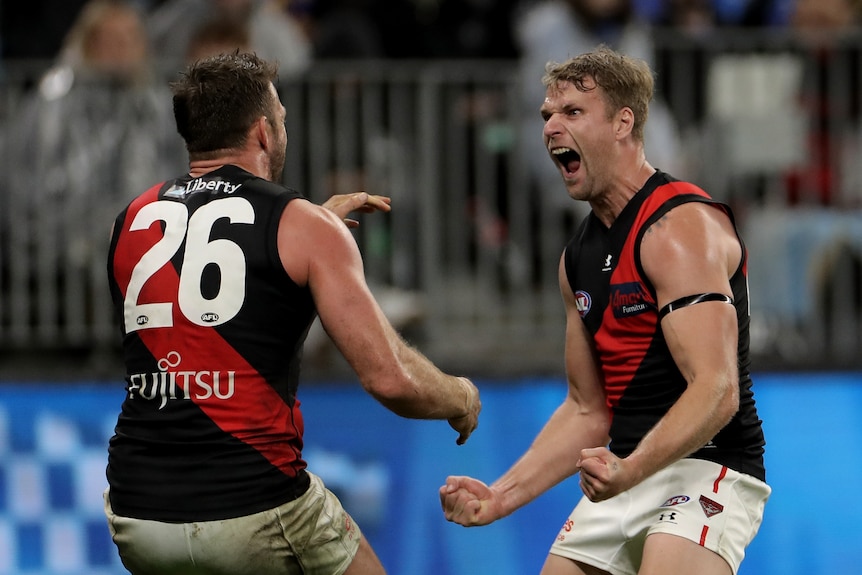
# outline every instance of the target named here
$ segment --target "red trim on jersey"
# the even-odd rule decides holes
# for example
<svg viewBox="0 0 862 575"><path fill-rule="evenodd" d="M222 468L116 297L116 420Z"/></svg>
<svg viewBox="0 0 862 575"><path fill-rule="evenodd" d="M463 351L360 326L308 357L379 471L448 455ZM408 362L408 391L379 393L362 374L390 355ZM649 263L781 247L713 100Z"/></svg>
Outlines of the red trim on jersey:
<svg viewBox="0 0 862 575"><path fill-rule="evenodd" d="M709 529L709 525L704 525L702 531L699 542L700 546L705 547L707 535Z"/></svg>
<svg viewBox="0 0 862 575"><path fill-rule="evenodd" d="M719 489L719 484L725 477L727 473L728 469L726 466L722 466L721 470L717 478L714 483L713 490L714 493L718 493Z"/></svg>
<svg viewBox="0 0 862 575"><path fill-rule="evenodd" d="M140 329L136 333L155 359L165 358L171 352L180 352L181 364L168 370L176 372L219 372L226 379L228 370L235 372L235 394L228 399L217 399L214 394L206 400L190 398L220 429L252 447L288 476L295 476L298 470L293 464L300 459L298 449L287 439L296 438L300 447L304 427L299 400L295 401L291 409L274 389L215 329L194 325L181 313L177 300L179 276L173 265L167 264L155 273L142 288L139 298L139 303L160 302L172 302L173 327L169 328ZM158 221L146 230L128 232L128 226L142 206L157 200L160 185L152 188L130 204L116 248L113 272L120 289L124 296L134 268L125 269L129 262L137 263L150 247L163 236ZM176 377L178 387L183 388L184 377ZM130 233L135 233L136 242L127 241ZM141 234L149 234L149 238L142 241Z"/></svg>
<svg viewBox="0 0 862 575"><path fill-rule="evenodd" d="M633 318L628 318L624 327L620 325L620 320L614 317L613 301L604 309L601 327L594 336L604 378L607 404L612 409L617 406L649 351L659 321L657 311L651 310ZM640 208L629 232L619 257L619 262L610 279L610 285L637 283L642 284L644 300L656 307L655 302L637 268L635 243L640 236L640 231L650 217L667 201L674 197L686 194L693 194L708 198L708 194L699 188L686 182L671 182L659 186L651 193Z"/></svg>

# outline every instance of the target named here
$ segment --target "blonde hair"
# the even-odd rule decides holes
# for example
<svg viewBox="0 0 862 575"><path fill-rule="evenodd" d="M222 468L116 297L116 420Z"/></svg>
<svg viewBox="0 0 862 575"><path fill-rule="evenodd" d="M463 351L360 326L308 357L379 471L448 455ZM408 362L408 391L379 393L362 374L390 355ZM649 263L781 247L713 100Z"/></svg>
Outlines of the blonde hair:
<svg viewBox="0 0 862 575"><path fill-rule="evenodd" d="M80 71L119 73L129 80L140 81L145 80L150 71L150 60L149 45L142 15L136 6L126 0L90 0L82 9L64 40L60 56L61 63ZM95 54L97 37L101 26L111 18L118 15L131 18L136 24L135 37L127 39L138 46L132 45L130 50L116 50L109 54L109 62L100 61L100 55Z"/></svg>
<svg viewBox="0 0 862 575"><path fill-rule="evenodd" d="M572 58L562 63L552 62L547 63L542 83L547 87L555 86L561 83L570 83L583 93L600 87L610 117L624 107L629 107L633 112L635 119L632 131L633 137L642 142L644 137L644 127L648 117L649 104L654 94L654 79L653 72L645 61L624 55L602 45L595 50Z"/></svg>

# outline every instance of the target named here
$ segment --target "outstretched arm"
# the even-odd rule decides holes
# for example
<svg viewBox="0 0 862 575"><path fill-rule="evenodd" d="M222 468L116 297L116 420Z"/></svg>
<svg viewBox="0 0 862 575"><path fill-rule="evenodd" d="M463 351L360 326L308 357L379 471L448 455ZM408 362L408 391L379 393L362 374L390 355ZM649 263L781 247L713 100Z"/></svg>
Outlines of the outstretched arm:
<svg viewBox="0 0 862 575"><path fill-rule="evenodd" d="M390 324L366 284L361 256L353 237L334 212L306 201L291 201L283 212L279 228L278 241L279 253L286 271L297 284L309 286L323 327L356 373L365 390L386 407L402 417L429 419L445 419L459 433L458 444L464 443L477 425L481 404L478 391L469 379L445 374L416 349L408 345Z"/></svg>
<svg viewBox="0 0 862 575"><path fill-rule="evenodd" d="M446 519L466 526L485 525L510 514L531 501L555 485L579 471L578 454L584 449L604 445L608 442L609 419L602 381L589 336L578 312L574 296L566 278L562 259L560 265L560 283L567 316L565 359L568 383L566 398L553 414L525 453L506 473L490 486L472 478L455 476L447 478L446 484L440 488L440 499Z"/></svg>

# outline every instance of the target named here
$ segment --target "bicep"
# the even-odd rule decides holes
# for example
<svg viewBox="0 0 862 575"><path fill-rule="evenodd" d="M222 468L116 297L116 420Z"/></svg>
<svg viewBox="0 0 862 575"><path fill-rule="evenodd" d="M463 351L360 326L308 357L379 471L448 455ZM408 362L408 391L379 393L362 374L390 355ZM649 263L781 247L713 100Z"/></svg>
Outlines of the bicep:
<svg viewBox="0 0 862 575"><path fill-rule="evenodd" d="M661 326L667 346L678 368L688 382L697 381L699 376L712 374L734 382L738 375L737 351L738 339L737 320L735 307L726 303L713 301L702 303L678 310L666 316L662 321Z"/></svg>
<svg viewBox="0 0 862 575"><path fill-rule="evenodd" d="M380 343L389 339L389 324L367 285L360 251L348 228L333 214L318 206L299 206L304 213L288 214L289 222L282 221L283 233L280 229L279 250L286 271L296 282L309 287L323 328L351 365L361 375L371 361L385 351L380 348Z"/></svg>
<svg viewBox="0 0 862 575"><path fill-rule="evenodd" d="M648 230L641 244L641 260L645 273L655 289L657 304L660 309L668 303L699 294L714 293L733 297L730 279L742 258L741 245L727 216L714 208L701 204L686 204L671 211ZM666 315L661 321L661 327L670 352L686 380L690 382L703 373L735 373L738 337L736 310L734 306L722 301L707 301L683 307Z"/></svg>

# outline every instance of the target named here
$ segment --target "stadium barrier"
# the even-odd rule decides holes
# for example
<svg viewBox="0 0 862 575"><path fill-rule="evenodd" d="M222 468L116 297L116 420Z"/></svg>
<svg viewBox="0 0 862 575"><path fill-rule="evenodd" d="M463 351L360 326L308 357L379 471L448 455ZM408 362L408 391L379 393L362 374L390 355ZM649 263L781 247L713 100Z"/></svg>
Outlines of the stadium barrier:
<svg viewBox="0 0 862 575"><path fill-rule="evenodd" d="M464 446L455 445L455 434L444 422L401 419L384 409L356 385L334 382L299 388L306 424L306 455L310 469L319 474L353 515L391 575L521 575L539 572L550 544L581 494L576 477L566 480L529 505L490 526L467 529L444 521L437 492L448 474L469 475L492 482L518 458L565 395L565 383L559 378L525 378L508 380L478 380L483 397L482 424ZM123 575L102 511L107 445L123 396L122 383L90 382L7 383L0 385L0 575ZM862 469L858 446L862 440L858 414L862 399L859 373L803 374L755 373L755 394L767 439L766 455L767 477L773 489L760 532L748 550L738 575L828 575L858 573L862 555L857 524L862 505L854 494ZM815 486L824 476L828 487Z"/></svg>
<svg viewBox="0 0 862 575"><path fill-rule="evenodd" d="M320 202L332 194L362 189L393 197L393 214L366 216L356 234L366 260L367 274L386 311L433 358L448 368L492 375L559 373L562 369L563 316L557 283L558 256L583 210L572 206L560 184L548 191L545 180L556 181L552 164L542 154L537 102L524 103L518 62L319 62L306 75L281 82L279 88L286 107L289 144L284 182ZM861 41L857 35L831 38L830 49L786 33L726 34L704 41L664 32L656 35L657 98L648 126L647 155L657 167L695 182L734 207L752 256L750 267L754 353L761 368L862 367L862 280L860 123ZM131 96L112 86L100 89L79 82L66 70L15 62L6 64L0 85L0 169L5 174L0 207L0 372L19 374L53 362L64 375L114 369L117 345L104 278L107 235L114 215L134 193L183 169L186 158L171 124L169 96L161 79ZM308 372L324 377L341 374L344 367L318 337L309 353Z"/></svg>

